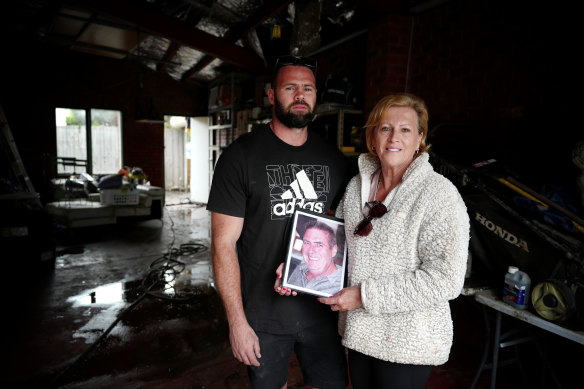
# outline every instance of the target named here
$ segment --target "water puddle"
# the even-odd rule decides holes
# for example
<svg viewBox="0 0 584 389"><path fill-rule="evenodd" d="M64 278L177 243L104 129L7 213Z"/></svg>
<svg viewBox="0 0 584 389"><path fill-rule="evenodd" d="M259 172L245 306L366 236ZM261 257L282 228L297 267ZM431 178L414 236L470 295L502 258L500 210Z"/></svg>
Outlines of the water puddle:
<svg viewBox="0 0 584 389"><path fill-rule="evenodd" d="M113 284L104 285L92 290L84 292L82 294L68 298L68 302L72 303L75 306L102 305L110 305L124 301L124 287L122 282L112 283Z"/></svg>
<svg viewBox="0 0 584 389"><path fill-rule="evenodd" d="M145 293L147 289L142 280L135 280L110 283L86 290L74 296L69 297L66 301L74 307L85 307L86 309L82 316L90 316L89 321L73 333L73 338L84 338L87 343L92 343L116 320L122 312ZM201 260L185 265L181 272L173 273L169 270L163 273L149 293L149 296L163 300L181 302L183 306L158 301L154 306L161 308L159 313L170 310L176 311L172 315L180 318L184 312L196 306L199 310L201 305L207 305L215 299L207 297L216 297L212 275L212 268L210 260ZM144 300L134 307L128 315L142 317L141 309L148 311L148 320L157 318L151 312L153 304L145 304ZM122 339L129 337L130 329L122 319L113 329L111 335L117 336ZM128 319L130 323L135 323L133 319ZM164 314L168 317L168 311ZM210 305L218 305L214 303Z"/></svg>

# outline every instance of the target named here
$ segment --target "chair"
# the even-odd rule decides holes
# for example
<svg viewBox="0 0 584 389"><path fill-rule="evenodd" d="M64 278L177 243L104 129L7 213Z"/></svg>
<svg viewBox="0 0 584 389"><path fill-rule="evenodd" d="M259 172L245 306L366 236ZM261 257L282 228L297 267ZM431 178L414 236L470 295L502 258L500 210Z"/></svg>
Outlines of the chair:
<svg viewBox="0 0 584 389"><path fill-rule="evenodd" d="M80 159L73 157L57 157L57 165L61 165L65 171L65 172L59 174L68 174L66 175L83 173L87 172L88 162L86 159ZM67 171L67 167L72 167L72 171ZM78 167L82 167L84 169L78 169Z"/></svg>

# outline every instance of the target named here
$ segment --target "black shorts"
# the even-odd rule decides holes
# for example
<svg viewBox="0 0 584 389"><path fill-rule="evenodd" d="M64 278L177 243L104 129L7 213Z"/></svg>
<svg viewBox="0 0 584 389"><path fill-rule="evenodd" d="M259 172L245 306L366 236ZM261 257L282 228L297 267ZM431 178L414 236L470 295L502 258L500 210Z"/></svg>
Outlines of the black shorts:
<svg viewBox="0 0 584 389"><path fill-rule="evenodd" d="M254 389L271 389L280 388L287 382L288 368L294 351L300 364L305 384L321 389L342 389L348 385L348 380L346 364L346 356L336 325L319 325L310 327L293 334L280 335L261 332L256 332L259 339L261 356L260 367L248 366L248 374Z"/></svg>

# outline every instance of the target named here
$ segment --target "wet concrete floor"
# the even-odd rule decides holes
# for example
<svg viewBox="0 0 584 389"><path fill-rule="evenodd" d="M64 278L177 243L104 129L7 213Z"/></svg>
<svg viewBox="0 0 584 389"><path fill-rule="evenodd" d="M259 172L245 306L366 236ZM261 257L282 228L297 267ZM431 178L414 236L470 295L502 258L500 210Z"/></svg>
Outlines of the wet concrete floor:
<svg viewBox="0 0 584 389"><path fill-rule="evenodd" d="M183 202L165 207L163 219L143 221L124 220L115 225L57 231L58 255L53 270L43 270L41 274L18 268L12 272L12 280L3 289L7 298L5 328L2 332L2 349L5 357L0 374L0 387L129 388L248 388L246 368L232 357L228 339L228 328L222 305L214 288L210 252L210 216L203 206ZM291 384L296 386L300 378L291 370Z"/></svg>
<svg viewBox="0 0 584 389"><path fill-rule="evenodd" d="M0 387L5 388L249 388L246 369L232 357L228 337L228 328L222 305L214 287L210 253L210 217L203 205L183 203L164 207L163 219L140 221L126 220L112 226L56 231L58 256L53 269L38 274L32 269L20 269L7 273L3 287L5 301L3 318L2 343L3 360L0 375ZM483 320L480 308L467 297L460 297L452 304L455 317L455 339L450 362L433 370L428 388L469 388L483 349ZM499 387L525 387L515 369L502 367L499 374ZM289 388L305 388L297 361L293 358L289 371ZM484 372L475 388L489 388L489 372ZM560 347L574 347L562 342Z"/></svg>

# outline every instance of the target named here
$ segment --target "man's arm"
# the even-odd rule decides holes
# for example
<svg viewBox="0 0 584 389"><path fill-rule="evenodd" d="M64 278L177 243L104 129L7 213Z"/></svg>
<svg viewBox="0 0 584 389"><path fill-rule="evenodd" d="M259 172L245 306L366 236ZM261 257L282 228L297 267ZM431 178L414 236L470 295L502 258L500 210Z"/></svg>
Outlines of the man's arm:
<svg viewBox="0 0 584 389"><path fill-rule="evenodd" d="M243 218L235 217L213 212L212 217L212 242L211 247L215 282L224 304L230 329L230 341L233 353L236 358L247 365L260 366L257 358L261 358L258 338L248 323L244 312L241 293L241 284L240 269L237 254L236 243L240 236L243 226Z"/></svg>

